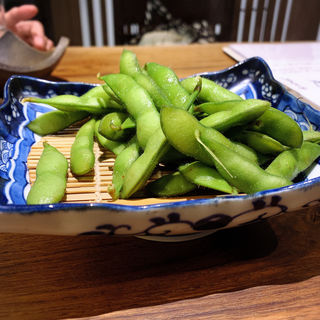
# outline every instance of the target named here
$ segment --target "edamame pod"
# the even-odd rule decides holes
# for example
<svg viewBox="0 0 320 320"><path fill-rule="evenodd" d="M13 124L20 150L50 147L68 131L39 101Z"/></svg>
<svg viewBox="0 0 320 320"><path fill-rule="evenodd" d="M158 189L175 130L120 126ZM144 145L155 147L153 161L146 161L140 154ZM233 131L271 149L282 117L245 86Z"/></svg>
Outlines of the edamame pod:
<svg viewBox="0 0 320 320"><path fill-rule="evenodd" d="M126 129L124 129L121 127L124 122L128 117L128 113L118 112L112 112L107 114L101 119L99 129L99 133L105 137L106 138L115 141L127 141L130 135L132 136L133 132L132 128Z"/></svg>
<svg viewBox="0 0 320 320"><path fill-rule="evenodd" d="M236 194L237 192L236 188L232 187L217 171L217 170L211 167L205 165L199 161L194 161L196 162L189 163L179 166L179 172L190 182L199 186L205 187L227 193Z"/></svg>
<svg viewBox="0 0 320 320"><path fill-rule="evenodd" d="M198 111L208 114L208 115L216 113L222 111L226 111L230 110L237 105L237 104L242 102L242 100L226 100L228 101L212 102L205 102L200 104L195 107L195 110Z"/></svg>
<svg viewBox="0 0 320 320"><path fill-rule="evenodd" d="M207 131L200 132L195 132L197 140L204 150L210 154L212 161L220 174L232 185L239 189L241 191L250 194L261 191L271 189L287 186L292 184L292 182L285 178L270 174L257 165L251 162L222 144L211 138Z"/></svg>
<svg viewBox="0 0 320 320"><path fill-rule="evenodd" d="M85 102L86 100L88 101L92 99L97 99L102 107L106 110L125 110L125 108L121 102L114 94L110 88L105 84L101 85L97 85L90 89L84 94L79 97Z"/></svg>
<svg viewBox="0 0 320 320"><path fill-rule="evenodd" d="M100 125L100 121L102 120L97 120L95 124L95 136L97 140L101 147L102 147L105 149L109 150L115 154L116 155L118 155L122 150L126 148L126 144L125 142L113 141L106 138L101 135L98 130Z"/></svg>
<svg viewBox="0 0 320 320"><path fill-rule="evenodd" d="M141 68L137 59L137 57L135 53L129 50L125 49L122 52L120 59L120 73L132 76L138 73L141 73Z"/></svg>
<svg viewBox="0 0 320 320"><path fill-rule="evenodd" d="M77 134L71 148L70 159L70 167L73 174L78 175L83 175L87 173L93 169L95 161L95 157L93 149L94 141L95 123L95 119L92 118L87 122L83 125L82 125Z"/></svg>
<svg viewBox="0 0 320 320"><path fill-rule="evenodd" d="M68 167L68 163L66 159L62 153L52 146L46 142L43 143L44 148L39 160L36 170L36 179L29 192L27 198L27 204L48 204L57 203L61 201L64 196L66 187L67 173Z"/></svg>
<svg viewBox="0 0 320 320"><path fill-rule="evenodd" d="M311 130L305 130L307 131L303 131L303 140L306 141L317 143L320 143L320 133L319 131Z"/></svg>
<svg viewBox="0 0 320 320"><path fill-rule="evenodd" d="M126 148L120 152L116 158L114 163L113 170L112 187L109 188L109 193L112 197L113 201L118 199L123 185L124 179L128 170L133 162L139 157L139 144L135 135L128 143Z"/></svg>
<svg viewBox="0 0 320 320"><path fill-rule="evenodd" d="M196 118L186 111L178 108L166 107L160 111L161 126L162 130L169 142L175 149L189 157L191 157L211 166L212 162L211 158L208 154L198 143L194 136L194 132L197 130L210 130L214 136L221 136L221 139L224 139L223 135L217 131L213 130L213 129L202 126Z"/></svg>
<svg viewBox="0 0 320 320"><path fill-rule="evenodd" d="M278 155L270 164L266 169L266 172L283 177L287 179L292 180L301 172L307 169L320 155L320 147L318 144L306 141L305 140L300 148L294 148L283 152Z"/></svg>
<svg viewBox="0 0 320 320"><path fill-rule="evenodd" d="M106 93L102 86L95 86L86 93L80 97L73 95L60 95L50 98L46 98L28 97L23 99L23 102L27 102L44 103L53 107L61 111L74 112L85 111L92 114L99 114L104 113L108 110L113 109L125 109L109 97Z"/></svg>
<svg viewBox="0 0 320 320"><path fill-rule="evenodd" d="M199 98L201 101L212 102L220 102L228 100L241 100L242 98L236 94L229 90L224 88L213 81L202 76L202 86L201 90L199 94ZM181 81L181 85L190 93L192 92L195 86L197 81L196 77L191 77L185 79Z"/></svg>
<svg viewBox="0 0 320 320"><path fill-rule="evenodd" d="M149 75L142 73L137 74L133 75L134 80L140 85L149 93L153 100L158 110L159 110L164 106L172 106L171 102L160 87L157 84Z"/></svg>
<svg viewBox="0 0 320 320"><path fill-rule="evenodd" d="M215 139L221 143L238 152L244 152L245 156L252 161L256 163L258 159L256 154L249 149L237 144L235 144L221 133L214 129L203 126L193 115L182 109L169 107L165 107L160 111L161 127L170 144L181 153L198 160L208 165L212 165L212 159L208 154L199 144L195 138L194 133L197 129L201 132L206 131Z"/></svg>
<svg viewBox="0 0 320 320"><path fill-rule="evenodd" d="M189 97L186 101L184 105L183 104L182 109L188 110L189 112L193 114L194 112L194 107L195 109L194 103L197 99L201 90L202 83L202 79L201 77L197 77L197 81L193 91L190 93Z"/></svg>
<svg viewBox="0 0 320 320"><path fill-rule="evenodd" d="M172 69L169 68L156 63L146 63L145 67L147 72L150 76L165 93L171 102L173 106L186 109L190 106L189 101L189 92L182 87L179 79ZM191 91L192 93L197 84L197 79Z"/></svg>
<svg viewBox="0 0 320 320"><path fill-rule="evenodd" d="M166 95L153 79L145 72L143 72L141 68L137 59L136 54L129 50L124 49L121 55L120 62L120 73L126 74L130 76L142 87L149 93L154 102L154 103L158 110L160 110L162 106L171 106L171 102Z"/></svg>
<svg viewBox="0 0 320 320"><path fill-rule="evenodd" d="M146 183L148 179L151 175L156 166L167 152L170 150L170 146L160 127L159 127L157 131L150 137L144 151L130 167L126 173L124 180L122 189L120 193L120 197L124 199L128 198L137 191L141 189Z"/></svg>
<svg viewBox="0 0 320 320"><path fill-rule="evenodd" d="M159 197L169 197L183 195L196 189L197 185L189 181L178 171L171 174L165 175L158 179L151 182L147 185L147 192Z"/></svg>
<svg viewBox="0 0 320 320"><path fill-rule="evenodd" d="M282 144L294 148L298 148L302 145L303 139L303 134L301 129L296 121L289 116L283 112L275 108L270 107L264 114L253 122L247 129L252 130L267 134L268 135L278 141Z"/></svg>
<svg viewBox="0 0 320 320"><path fill-rule="evenodd" d="M278 141L267 135L259 132L247 130L243 130L239 132L233 132L232 137L237 140L241 141L261 154L271 154L275 155L289 149L288 147L283 145Z"/></svg>
<svg viewBox="0 0 320 320"><path fill-rule="evenodd" d="M150 136L160 127L160 123L159 114L150 96L145 89L138 85L134 79L127 75L123 74L111 74L101 77L115 93L124 103L128 112L134 119L136 123L136 132L138 141L141 147L144 149Z"/></svg>
<svg viewBox="0 0 320 320"><path fill-rule="evenodd" d="M27 126L30 130L39 135L43 136L55 133L68 127L72 124L85 118L88 116L88 113L84 111L76 112L65 112L57 110L53 111L50 111L41 115L35 119L30 122Z"/></svg>
<svg viewBox="0 0 320 320"><path fill-rule="evenodd" d="M249 99L240 101L236 104L229 110L221 111L210 115L200 120L201 124L205 126L214 128L219 131L224 132L232 127L245 125L253 121L261 116L270 106L270 102L262 100L256 99Z"/></svg>

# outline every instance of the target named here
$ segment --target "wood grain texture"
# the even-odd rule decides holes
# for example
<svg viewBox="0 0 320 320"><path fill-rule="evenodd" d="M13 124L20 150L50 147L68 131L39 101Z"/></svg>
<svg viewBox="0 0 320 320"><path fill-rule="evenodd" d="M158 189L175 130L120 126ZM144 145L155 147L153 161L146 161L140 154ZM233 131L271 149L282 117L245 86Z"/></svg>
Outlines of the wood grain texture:
<svg viewBox="0 0 320 320"><path fill-rule="evenodd" d="M179 77L185 77L196 73L210 71L217 71L229 67L235 63L232 59L221 52L221 48L223 44L211 44L207 45L166 46L160 47L125 47L134 50L141 65L143 65L147 62L155 62L166 65L174 69ZM123 47L103 47L91 48L69 47L66 53L52 75L55 78L63 80L96 83L103 83L97 78L97 74L103 74L119 72L119 65L120 57Z"/></svg>
<svg viewBox="0 0 320 320"><path fill-rule="evenodd" d="M305 281L297 283L285 285L273 285L252 288L235 292L211 295L199 298L185 300L163 305L144 308L140 308L114 312L108 314L91 317L80 318L82 320L86 319L95 320L117 320L124 319L129 320L150 319L156 320L177 319L196 319L200 320L209 319L221 320L226 319L240 320L253 319L276 320L300 319L304 318L318 320L319 316L320 275ZM235 303L242 307L234 307Z"/></svg>
<svg viewBox="0 0 320 320"><path fill-rule="evenodd" d="M101 317L96 319L268 319L318 319L320 302L319 284L320 268L320 208L314 208L307 211L301 211L274 217L262 222L223 231L201 239L180 243L166 243L152 242L132 237L82 236L75 237L36 235L0 234L0 319L47 319L71 319ZM154 61L172 66L181 78L197 72L221 70L235 63L221 52L222 44L175 47L152 47L134 48L141 62ZM106 73L118 71L118 65L122 48L82 48L70 47L53 74L56 80L95 82L97 72Z"/></svg>

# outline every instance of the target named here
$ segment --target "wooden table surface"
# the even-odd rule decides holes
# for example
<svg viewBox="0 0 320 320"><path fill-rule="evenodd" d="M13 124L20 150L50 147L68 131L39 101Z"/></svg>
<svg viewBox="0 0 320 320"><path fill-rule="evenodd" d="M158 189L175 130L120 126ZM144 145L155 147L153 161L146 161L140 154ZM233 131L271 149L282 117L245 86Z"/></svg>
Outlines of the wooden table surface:
<svg viewBox="0 0 320 320"><path fill-rule="evenodd" d="M284 214L259 223L223 231L201 239L179 243L167 243L153 242L131 237L86 236L70 237L38 235L0 234L0 319L154 319L320 319L320 212L317 207L306 211ZM220 70L233 65L234 61L222 52L222 44L173 47L133 47L141 64L151 60L172 67L180 77L199 72ZM100 83L95 75L117 72L122 48L88 48L70 47L52 75L54 80L79 81Z"/></svg>

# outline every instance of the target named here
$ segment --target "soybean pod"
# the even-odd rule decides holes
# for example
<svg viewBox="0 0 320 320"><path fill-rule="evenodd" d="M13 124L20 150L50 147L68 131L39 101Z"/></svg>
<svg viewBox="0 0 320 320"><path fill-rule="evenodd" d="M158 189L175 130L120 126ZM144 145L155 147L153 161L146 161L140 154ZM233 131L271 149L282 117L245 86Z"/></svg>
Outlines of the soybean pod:
<svg viewBox="0 0 320 320"><path fill-rule="evenodd" d="M199 100L206 102L220 102L230 100L242 100L242 98L228 89L226 89L215 82L202 76L202 86L201 90L199 94ZM181 81L181 85L184 87L187 92L191 93L195 86L197 81L196 77L191 77L185 79Z"/></svg>
<svg viewBox="0 0 320 320"><path fill-rule="evenodd" d="M172 104L165 93L149 75L143 73L140 73L133 75L134 80L140 85L149 93L153 100L158 110L159 110L164 106L172 106Z"/></svg>
<svg viewBox="0 0 320 320"><path fill-rule="evenodd" d="M211 167L205 165L199 161L193 161L195 162L185 164L179 166L179 172L190 182L202 187L208 188L226 193L237 194L237 189L231 186L220 174L215 168Z"/></svg>
<svg viewBox="0 0 320 320"><path fill-rule="evenodd" d="M237 103L231 108L227 110L214 113L200 120L201 124L215 129L222 132L236 126L242 126L247 124L255 120L264 114L264 113L270 106L270 102L262 100L256 99L250 99L246 100L242 100Z"/></svg>
<svg viewBox="0 0 320 320"><path fill-rule="evenodd" d="M127 145L118 155L115 160L113 168L113 172L112 185L109 189L109 192L113 200L118 199L121 191L126 174L128 170L132 164L139 156L139 152L140 148L136 136L132 137Z"/></svg>
<svg viewBox="0 0 320 320"><path fill-rule="evenodd" d="M212 114L222 111L229 111L240 103L243 101L241 100L225 100L227 101L213 102L206 102L199 104L195 107L195 110L209 115Z"/></svg>
<svg viewBox="0 0 320 320"><path fill-rule="evenodd" d="M154 103L158 110L160 110L162 106L170 106L171 102L170 101L164 92L152 78L145 72L141 68L137 59L136 54L129 50L123 50L120 60L120 73L126 74L130 76L142 87L149 93L154 102Z"/></svg>
<svg viewBox="0 0 320 320"><path fill-rule="evenodd" d="M265 134L258 132L250 130L243 130L239 131L234 131L230 134L233 139L241 141L261 154L269 155L267 154L276 155L290 148L284 145L283 145L278 141L271 137Z"/></svg>
<svg viewBox="0 0 320 320"><path fill-rule="evenodd" d="M159 114L150 96L145 89L138 85L134 79L127 75L123 74L111 74L101 77L115 93L124 103L128 112L134 119L136 123L136 132L138 141L141 147L145 148L147 142L150 137L160 126Z"/></svg>
<svg viewBox="0 0 320 320"><path fill-rule="evenodd" d="M261 191L271 189L287 186L292 184L291 180L279 176L270 174L257 165L253 163L214 139L205 131L201 132L196 130L195 135L197 140L203 149L210 154L212 164L214 164L218 171L228 182L239 190L246 193L250 194Z"/></svg>
<svg viewBox="0 0 320 320"><path fill-rule="evenodd" d="M142 71L138 61L135 53L129 50L125 49L122 52L120 59L120 73L132 76L138 73L141 73Z"/></svg>
<svg viewBox="0 0 320 320"><path fill-rule="evenodd" d="M108 110L118 109L123 110L123 106L120 105L111 98L105 91L103 87L99 85L92 88L86 93L79 97L74 95L60 95L50 98L25 97L22 102L29 102L42 103L47 104L61 111L70 112L74 112L85 111L92 114L99 114L104 113Z"/></svg>
<svg viewBox="0 0 320 320"><path fill-rule="evenodd" d="M212 137L214 139L234 150L234 151L242 153L250 161L257 163L258 158L255 152L248 148L240 144L235 144L221 133L216 130L204 126L192 115L186 111L178 108L163 108L160 113L161 127L166 137L172 146L181 153L200 161L208 165L212 165L211 157L203 149L195 138L194 133L196 130L203 131L207 131Z"/></svg>
<svg viewBox="0 0 320 320"><path fill-rule="evenodd" d="M156 166L167 152L170 150L170 146L160 127L159 127L155 133L151 136L145 148L143 153L134 161L126 173L123 184L122 189L120 193L121 198L128 198L144 186L154 170Z"/></svg>
<svg viewBox="0 0 320 320"><path fill-rule="evenodd" d="M112 112L107 114L101 119L99 129L99 133L105 137L106 138L115 141L124 141L128 140L131 135L132 137L134 127L132 128L123 129L122 126L125 120L129 118L128 114L123 112Z"/></svg>
<svg viewBox="0 0 320 320"><path fill-rule="evenodd" d="M165 175L158 179L149 183L146 188L147 188L147 192L151 193L153 195L160 197L170 197L183 195L196 189L197 185L193 183L188 180L178 171L174 172L175 173Z"/></svg>
<svg viewBox="0 0 320 320"><path fill-rule="evenodd" d="M95 161L95 157L93 149L94 142L95 122L96 120L92 118L87 122L83 125L82 125L77 134L71 148L70 159L70 167L73 174L78 175L83 175L87 173L93 169Z"/></svg>
<svg viewBox="0 0 320 320"><path fill-rule="evenodd" d="M98 142L101 147L112 152L116 155L118 155L122 150L126 148L126 144L125 142L115 141L110 140L104 137L99 133L99 129L100 123L101 120L97 120L95 124L95 136Z"/></svg>
<svg viewBox="0 0 320 320"><path fill-rule="evenodd" d="M182 87L179 79L172 69L169 68L156 63L148 63L144 66L148 74L166 94L172 105L176 107L181 108L187 109L190 105L190 96L187 90ZM193 92L197 84L197 80L192 88L191 92Z"/></svg>
<svg viewBox="0 0 320 320"><path fill-rule="evenodd" d="M72 124L85 118L88 117L88 113L83 111L77 112L65 112L56 110L54 111L50 111L43 114L31 121L27 126L30 130L39 135L43 136L55 133L68 127Z"/></svg>
<svg viewBox="0 0 320 320"><path fill-rule="evenodd" d="M317 144L312 142L304 141L301 148L294 148L283 152L278 155L270 164L266 169L266 172L283 177L287 179L293 180L299 173L309 168L312 163L320 156L320 146Z"/></svg>
<svg viewBox="0 0 320 320"><path fill-rule="evenodd" d="M301 129L296 121L289 116L283 112L275 108L270 107L264 114L253 122L247 129L260 132L268 135L278 141L282 144L294 148L298 148L302 145L303 139L303 134Z"/></svg>
<svg viewBox="0 0 320 320"><path fill-rule="evenodd" d="M36 179L29 192L27 198L27 204L49 204L56 203L60 202L63 198L65 194L67 175L68 163L64 155L57 149L46 142L42 143L44 148L37 165L36 172Z"/></svg>
<svg viewBox="0 0 320 320"><path fill-rule="evenodd" d="M307 131L303 131L303 140L306 141L317 143L320 143L320 133L319 131L311 130L305 130Z"/></svg>

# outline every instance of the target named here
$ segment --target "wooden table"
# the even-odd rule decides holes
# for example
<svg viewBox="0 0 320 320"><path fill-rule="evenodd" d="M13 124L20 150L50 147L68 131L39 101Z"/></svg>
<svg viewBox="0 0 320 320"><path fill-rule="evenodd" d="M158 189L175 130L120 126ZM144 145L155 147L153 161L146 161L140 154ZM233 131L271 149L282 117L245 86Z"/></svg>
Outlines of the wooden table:
<svg viewBox="0 0 320 320"><path fill-rule="evenodd" d="M194 241L178 243L165 243L153 242L131 237L84 236L74 237L10 234L0 234L0 319L152 319L320 319L320 210L315 208L271 218L263 222L224 231ZM153 61L173 67L180 78L198 72L220 70L235 63L222 52L222 44L175 47L133 47L141 63ZM55 80L98 82L96 75L118 71L119 59L122 48L84 48L70 47L52 75Z"/></svg>

